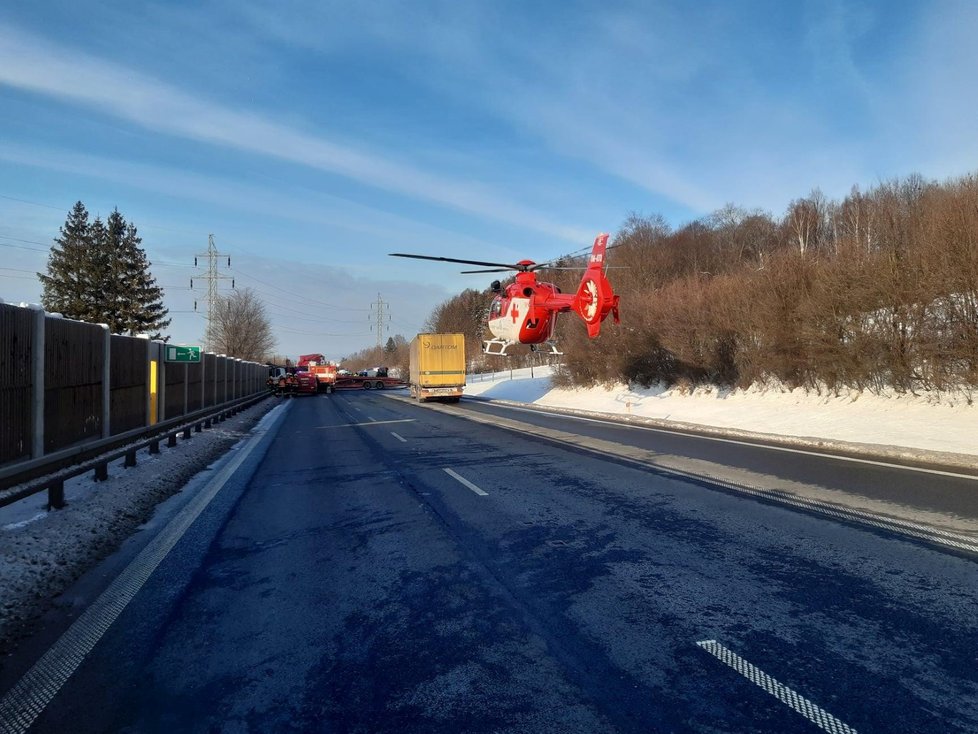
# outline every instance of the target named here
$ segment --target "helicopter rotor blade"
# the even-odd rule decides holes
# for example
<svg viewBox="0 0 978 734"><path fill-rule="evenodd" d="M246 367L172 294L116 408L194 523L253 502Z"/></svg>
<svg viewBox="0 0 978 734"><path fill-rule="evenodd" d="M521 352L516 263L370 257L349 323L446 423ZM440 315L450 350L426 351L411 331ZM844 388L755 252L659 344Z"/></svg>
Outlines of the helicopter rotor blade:
<svg viewBox="0 0 978 734"><path fill-rule="evenodd" d="M579 273L587 269L585 265L580 265L576 268L572 267L565 267L561 265L546 265L541 268L534 268L534 270L575 270ZM627 270L629 266L627 265L605 265L604 270Z"/></svg>
<svg viewBox="0 0 978 734"><path fill-rule="evenodd" d="M504 263L477 261L444 257L399 253L389 253L389 256L401 257L426 260L455 263L501 268L507 270L522 270L521 266Z"/></svg>
<svg viewBox="0 0 978 734"><path fill-rule="evenodd" d="M509 272L513 270L521 270L517 267L506 267L508 268L485 269L460 271L461 274L469 274L492 273L504 273Z"/></svg>

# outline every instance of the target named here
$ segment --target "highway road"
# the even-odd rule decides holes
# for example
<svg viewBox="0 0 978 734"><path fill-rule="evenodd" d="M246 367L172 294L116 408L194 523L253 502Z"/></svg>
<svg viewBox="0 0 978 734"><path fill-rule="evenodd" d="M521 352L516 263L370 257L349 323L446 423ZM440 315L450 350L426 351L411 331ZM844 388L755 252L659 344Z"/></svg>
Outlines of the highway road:
<svg viewBox="0 0 978 734"><path fill-rule="evenodd" d="M50 624L46 641L26 646L31 658L9 662L16 681L0 703L1 732L280 732L978 732L978 557L966 544L941 544L942 526L960 540L977 517L973 478L710 440L464 401L457 406L421 406L390 393L358 392L285 400L273 423L165 510L143 539L82 581L73 614ZM898 522L918 512L935 534L902 532ZM810 507L781 503L779 489L812 499ZM856 515L832 513L850 497Z"/></svg>

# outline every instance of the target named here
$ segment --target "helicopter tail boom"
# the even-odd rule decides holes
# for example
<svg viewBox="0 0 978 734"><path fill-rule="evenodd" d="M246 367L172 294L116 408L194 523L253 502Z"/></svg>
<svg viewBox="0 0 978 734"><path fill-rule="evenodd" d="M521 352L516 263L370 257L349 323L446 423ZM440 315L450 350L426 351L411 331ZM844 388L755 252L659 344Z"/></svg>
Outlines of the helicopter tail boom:
<svg viewBox="0 0 978 734"><path fill-rule="evenodd" d="M595 240L588 264L577 292L570 307L584 320L590 339L599 335L601 323L611 313L615 323L620 323L618 309L619 297L614 291L604 272L605 256L609 235L602 233Z"/></svg>

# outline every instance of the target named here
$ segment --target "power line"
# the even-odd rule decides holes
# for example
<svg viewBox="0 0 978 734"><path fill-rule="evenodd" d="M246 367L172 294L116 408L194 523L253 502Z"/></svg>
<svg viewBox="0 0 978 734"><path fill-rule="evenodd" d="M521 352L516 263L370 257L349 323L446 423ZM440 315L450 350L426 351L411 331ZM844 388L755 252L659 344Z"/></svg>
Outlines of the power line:
<svg viewBox="0 0 978 734"><path fill-rule="evenodd" d="M0 199L4 199L30 205L62 212L70 211L70 207L67 209L61 206L56 206L9 196L0 194ZM149 223L144 223L141 227L148 229L154 229L198 236L201 232L171 228L160 225Z"/></svg>
<svg viewBox="0 0 978 734"><path fill-rule="evenodd" d="M65 211L65 208L40 203L22 199L0 194L0 198L45 208L61 211Z"/></svg>
<svg viewBox="0 0 978 734"><path fill-rule="evenodd" d="M16 238L5 235L0 235L0 239L4 239L16 242L35 244L46 246L46 243L30 240ZM0 243L0 246L13 247L17 247L20 249L24 249L41 252L46 252L47 250L36 248Z"/></svg>
<svg viewBox="0 0 978 734"><path fill-rule="evenodd" d="M361 312L365 312L369 309L347 307L304 298L303 302L309 305L313 305L342 310ZM293 291L271 284L245 272L239 270L235 272L240 276L253 280L275 290L280 291L289 295L295 295Z"/></svg>
<svg viewBox="0 0 978 734"><path fill-rule="evenodd" d="M280 327L276 330L286 333L306 336L325 337L364 337L369 335L365 333L332 333L317 331L304 331L292 329L285 327Z"/></svg>

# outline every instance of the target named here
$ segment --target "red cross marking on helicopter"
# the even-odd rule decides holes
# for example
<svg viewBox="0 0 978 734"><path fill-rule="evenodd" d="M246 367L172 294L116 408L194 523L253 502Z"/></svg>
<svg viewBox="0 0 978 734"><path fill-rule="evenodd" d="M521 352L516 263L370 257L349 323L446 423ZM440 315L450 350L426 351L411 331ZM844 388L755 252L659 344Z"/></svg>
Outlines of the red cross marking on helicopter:
<svg viewBox="0 0 978 734"><path fill-rule="evenodd" d="M518 308L516 303L513 303L511 310L511 315L513 323L515 324L518 318L519 314Z"/></svg>

